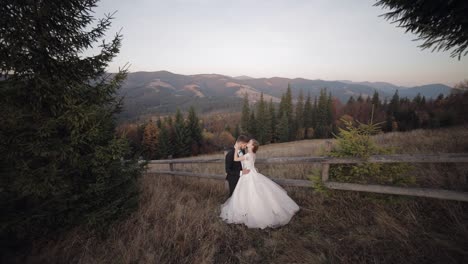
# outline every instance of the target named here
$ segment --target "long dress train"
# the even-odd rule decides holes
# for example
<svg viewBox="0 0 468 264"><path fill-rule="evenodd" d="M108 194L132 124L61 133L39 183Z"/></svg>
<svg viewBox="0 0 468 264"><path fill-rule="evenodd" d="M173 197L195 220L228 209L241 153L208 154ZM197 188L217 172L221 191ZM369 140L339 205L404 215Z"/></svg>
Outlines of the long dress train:
<svg viewBox="0 0 468 264"><path fill-rule="evenodd" d="M259 173L255 168L255 154L248 153L243 156L247 158L242 163L243 168L251 170L248 174L241 176L232 195L221 207L221 212L220 217L228 223L244 224L250 228L262 228L271 227L273 228L285 225L289 222L295 213L299 210L299 206L288 196L286 191L280 186L265 176Z"/></svg>

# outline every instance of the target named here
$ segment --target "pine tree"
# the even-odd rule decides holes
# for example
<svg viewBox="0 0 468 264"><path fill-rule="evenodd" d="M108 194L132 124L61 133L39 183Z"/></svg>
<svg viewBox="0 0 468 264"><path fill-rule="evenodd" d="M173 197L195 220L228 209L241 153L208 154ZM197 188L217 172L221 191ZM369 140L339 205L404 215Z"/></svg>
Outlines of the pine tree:
<svg viewBox="0 0 468 264"><path fill-rule="evenodd" d="M183 115L179 109L177 109L175 118L174 129L174 156L177 157L182 157L189 156L190 154L190 149L191 143L190 132L187 127L184 121Z"/></svg>
<svg viewBox="0 0 468 264"><path fill-rule="evenodd" d="M292 93L290 84L288 84L288 87L286 93L282 95L278 112L277 116L280 117L284 114L285 114L289 125L294 125L293 120L293 110L292 97ZM288 135L289 140L295 139L294 138L295 134L295 130L293 126L288 127L289 133L289 137Z"/></svg>
<svg viewBox="0 0 468 264"><path fill-rule="evenodd" d="M305 138L309 138L312 136L310 132L310 128L312 128L313 118L313 108L312 106L310 92L309 92L306 100L304 106L304 128L305 132L304 136Z"/></svg>
<svg viewBox="0 0 468 264"><path fill-rule="evenodd" d="M191 154L193 155L197 155L201 146L202 140L202 130L200 126L200 122L195 110L195 109L192 105L189 110L188 118L187 123L187 128L189 131L189 136L191 143Z"/></svg>
<svg viewBox="0 0 468 264"><path fill-rule="evenodd" d="M333 100L331 92L330 91L327 101L327 122L328 134L326 135L327 137L331 136L330 133L334 131L334 111Z"/></svg>
<svg viewBox="0 0 468 264"><path fill-rule="evenodd" d="M328 99L326 91L326 89L321 89L320 93L317 110L317 122L316 133L316 137L320 138L324 138L328 137L329 131L329 114Z"/></svg>
<svg viewBox="0 0 468 264"><path fill-rule="evenodd" d="M290 131L289 127L289 123L288 119L287 114L283 112L280 118L276 128L278 137L278 140L281 142L285 142L289 141Z"/></svg>
<svg viewBox="0 0 468 264"><path fill-rule="evenodd" d="M400 107L400 99L398 94L398 90L396 90L393 96L388 105L387 111L386 122L386 131L394 131L396 126L394 125L399 121L397 120L396 119L396 115L397 117Z"/></svg>
<svg viewBox="0 0 468 264"><path fill-rule="evenodd" d="M87 57L85 51L103 38L111 25L111 15L101 19L94 28L90 28L94 20L92 16L97 1L90 0L62 1L45 1L24 1L0 5L0 109L1 113L0 144L2 176L1 199L2 216L0 222L2 229L0 240L11 243L29 240L39 233L43 239L44 234L69 227L78 223L90 223L103 226L134 209L138 202L137 179L143 169L131 155L128 140L115 135L116 120L115 115L122 109L122 102L116 92L126 77L126 69L112 75L104 74L109 62L119 53L122 37L119 33L108 42L103 42L97 55Z"/></svg>
<svg viewBox="0 0 468 264"><path fill-rule="evenodd" d="M269 117L267 114L267 108L264 100L263 93L261 93L260 100L257 104L257 108L256 127L256 138L261 144L265 144L269 139L270 129L270 123Z"/></svg>
<svg viewBox="0 0 468 264"><path fill-rule="evenodd" d="M295 119L296 139L303 139L304 137L304 99L302 90L300 90L297 103L296 105L295 114Z"/></svg>
<svg viewBox="0 0 468 264"><path fill-rule="evenodd" d="M167 123L163 123L161 127L160 132L158 143L159 149L159 154L161 158L165 159L173 155L173 146L170 139L169 131L167 125Z"/></svg>
<svg viewBox="0 0 468 264"><path fill-rule="evenodd" d="M142 145L144 153L145 158L148 159L157 159L158 155L158 137L159 132L157 126L150 120L146 125L144 129L144 132L142 141Z"/></svg>
<svg viewBox="0 0 468 264"><path fill-rule="evenodd" d="M272 99L270 99L270 101L268 105L268 111L270 119L270 133L269 137L270 141L274 142L276 139L276 131L277 121L277 117L274 104L273 103Z"/></svg>
<svg viewBox="0 0 468 264"><path fill-rule="evenodd" d="M254 112L255 111L251 111L250 118L249 116L248 130L248 134L252 137L257 137L257 123L256 118Z"/></svg>
<svg viewBox="0 0 468 264"><path fill-rule="evenodd" d="M243 105L241 119L240 127L241 133L246 134L250 133L249 132L249 125L250 111L248 98L247 94L245 94L243 102Z"/></svg>
<svg viewBox="0 0 468 264"><path fill-rule="evenodd" d="M312 127L314 130L314 138L315 136L317 127L318 111L318 100L316 95L314 98L314 102L312 112Z"/></svg>
<svg viewBox="0 0 468 264"><path fill-rule="evenodd" d="M384 0L378 0L375 5L380 6L389 11L382 16L386 19L397 24L401 27L405 28L405 32L410 32L417 35L417 40L424 42L418 46L424 49L430 49L433 51L446 51L451 50L451 56L460 58L468 54L468 38L466 34L468 26L468 22L466 18L466 10L468 10L468 2L464 0L449 1L443 0L421 1L406 1Z"/></svg>
<svg viewBox="0 0 468 264"><path fill-rule="evenodd" d="M378 94L377 90L375 90L372 98L372 101L371 101L373 105L374 105L376 109L381 106L381 103L379 97L379 92Z"/></svg>
<svg viewBox="0 0 468 264"><path fill-rule="evenodd" d="M392 115L394 115L399 111L400 105L400 99L398 94L398 90L396 90L389 104L389 110Z"/></svg>

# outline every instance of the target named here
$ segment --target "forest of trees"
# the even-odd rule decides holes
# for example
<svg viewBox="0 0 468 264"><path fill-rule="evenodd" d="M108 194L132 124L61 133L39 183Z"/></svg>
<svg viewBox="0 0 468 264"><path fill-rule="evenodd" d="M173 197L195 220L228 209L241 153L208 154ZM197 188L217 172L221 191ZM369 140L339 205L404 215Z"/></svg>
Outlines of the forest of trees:
<svg viewBox="0 0 468 264"><path fill-rule="evenodd" d="M339 128L344 126L343 120L365 123L379 123L384 132L399 131L405 131L421 128L435 128L444 127L466 123L468 119L465 113L468 108L468 93L462 81L457 87L456 91L448 96L440 95L434 99L427 99L423 96L419 95L412 99L399 97L398 89L391 98L382 99L376 90L372 96L351 96L344 105L323 87L319 95L312 98L310 94L304 95L302 91L293 99L290 85L282 96L279 104L272 101L265 101L262 93L259 101L255 103L250 102L245 94L239 119L225 116L217 119L210 117L204 123L197 115L195 109L191 107L186 117L178 110L174 117L166 116L140 125L132 124L125 124L120 127L119 132L127 135L135 152L140 152L144 158L149 159L174 158L195 155L217 151L232 145L239 134L245 134L255 138L262 144L308 139L329 138L336 134Z"/></svg>

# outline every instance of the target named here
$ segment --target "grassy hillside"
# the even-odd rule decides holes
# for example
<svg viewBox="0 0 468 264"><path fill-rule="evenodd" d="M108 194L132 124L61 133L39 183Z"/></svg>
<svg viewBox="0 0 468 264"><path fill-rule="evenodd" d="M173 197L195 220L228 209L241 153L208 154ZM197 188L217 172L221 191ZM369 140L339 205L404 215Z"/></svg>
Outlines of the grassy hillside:
<svg viewBox="0 0 468 264"><path fill-rule="evenodd" d="M222 181L155 175L146 175L141 182L143 197L140 209L127 220L112 226L108 235L103 237L84 229L77 229L54 240L38 241L30 255L19 261L34 263L282 263L463 263L468 261L468 203L430 199L356 193L352 192L334 191L327 195L302 188L287 188L289 194L301 206L301 210L287 226L273 230L262 230L248 229L240 225L227 225L218 218L220 204L226 200L227 192ZM465 127L430 131L426 130L381 135L374 137L380 145L395 146L399 148L399 153L468 152L468 139ZM323 139L262 146L259 151L258 156L294 156L326 154ZM434 179L425 184L448 186L454 188L466 182L467 167L457 164L449 168L429 167L417 177ZM275 177L307 178L315 169L309 165L260 167L262 173ZM199 171L222 172L222 165L192 165L190 169Z"/></svg>

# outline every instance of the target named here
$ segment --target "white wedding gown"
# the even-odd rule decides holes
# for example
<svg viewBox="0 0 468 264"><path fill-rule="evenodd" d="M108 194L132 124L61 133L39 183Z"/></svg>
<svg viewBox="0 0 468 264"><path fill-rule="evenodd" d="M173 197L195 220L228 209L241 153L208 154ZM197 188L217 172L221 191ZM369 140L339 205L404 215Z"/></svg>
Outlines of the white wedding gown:
<svg viewBox="0 0 468 264"><path fill-rule="evenodd" d="M288 223L296 212L299 210L299 206L288 196L286 191L280 186L265 176L257 172L255 168L255 154L248 153L243 156L247 158L242 163L242 167L251 171L247 174L241 176L232 195L221 207L221 212L220 217L228 223L244 224L250 228L256 228L277 227L282 226Z"/></svg>

